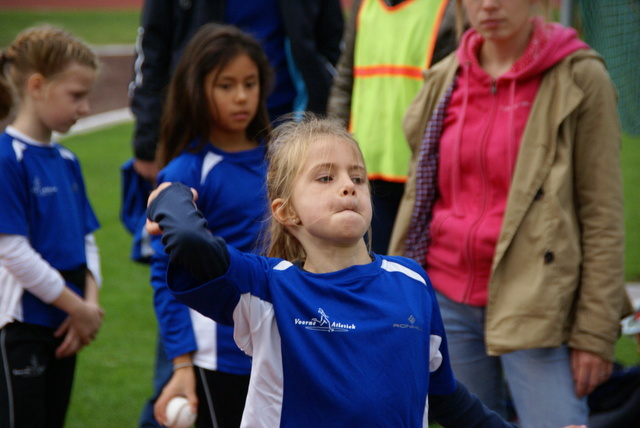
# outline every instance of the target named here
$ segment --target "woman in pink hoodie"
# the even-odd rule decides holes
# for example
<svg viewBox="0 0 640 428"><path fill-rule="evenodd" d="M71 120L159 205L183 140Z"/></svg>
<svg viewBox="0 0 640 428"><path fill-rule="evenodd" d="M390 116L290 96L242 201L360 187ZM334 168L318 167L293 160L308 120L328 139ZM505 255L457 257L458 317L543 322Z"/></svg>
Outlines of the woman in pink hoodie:
<svg viewBox="0 0 640 428"><path fill-rule="evenodd" d="M491 408L505 415L505 381L511 393L522 427L551 427L588 423L586 395L610 376L620 317L627 308L623 274L624 242L621 173L619 160L620 140L615 91L601 57L578 38L575 31L534 15L535 0L456 0L461 17L463 8L471 28L463 35L457 51L425 73L425 84L406 114L403 125L414 154L412 168L394 228L389 253L408 255L424 265L435 287L447 331L455 375Z"/></svg>

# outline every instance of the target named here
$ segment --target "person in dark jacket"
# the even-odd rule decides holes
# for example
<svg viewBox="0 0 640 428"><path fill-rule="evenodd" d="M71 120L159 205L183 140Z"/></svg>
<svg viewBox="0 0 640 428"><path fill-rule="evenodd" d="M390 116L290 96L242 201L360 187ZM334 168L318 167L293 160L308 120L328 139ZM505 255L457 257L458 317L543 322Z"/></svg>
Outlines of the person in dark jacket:
<svg viewBox="0 0 640 428"><path fill-rule="evenodd" d="M136 57L134 65L134 75L129 89L132 110L136 123L133 139L134 167L139 174L153 182L158 169L153 162L158 138L158 131L164 96L164 90L187 42L204 23L219 22L234 25L257 38L262 44L276 74L275 86L267 103L271 119L293 111L309 111L321 114L325 112L329 92L335 72L334 68L340 56L340 46L343 30L343 17L340 0L245 0L241 2L232 0L145 0L136 45Z"/></svg>

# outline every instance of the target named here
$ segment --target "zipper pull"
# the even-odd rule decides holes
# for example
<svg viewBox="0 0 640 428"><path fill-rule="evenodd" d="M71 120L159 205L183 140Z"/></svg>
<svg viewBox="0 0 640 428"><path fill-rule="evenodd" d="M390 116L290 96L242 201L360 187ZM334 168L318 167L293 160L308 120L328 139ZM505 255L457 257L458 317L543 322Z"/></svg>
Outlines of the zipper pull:
<svg viewBox="0 0 640 428"><path fill-rule="evenodd" d="M497 86L496 81L495 79L491 79L491 94L493 94L495 95L497 91Z"/></svg>

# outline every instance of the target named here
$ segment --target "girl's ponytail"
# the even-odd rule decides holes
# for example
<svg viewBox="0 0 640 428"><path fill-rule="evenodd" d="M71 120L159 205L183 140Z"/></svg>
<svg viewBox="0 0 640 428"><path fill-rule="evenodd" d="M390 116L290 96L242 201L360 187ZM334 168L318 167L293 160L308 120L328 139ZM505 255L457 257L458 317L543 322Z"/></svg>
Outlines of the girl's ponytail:
<svg viewBox="0 0 640 428"><path fill-rule="evenodd" d="M53 78L72 62L76 62L80 64L97 70L99 67L97 55L84 43L68 32L58 28L47 25L29 28L19 33L11 44L0 55L0 118L5 118L10 112L13 104L14 96L21 97L25 82L32 73L38 73L47 78Z"/></svg>
<svg viewBox="0 0 640 428"><path fill-rule="evenodd" d="M0 52L0 120L4 119L10 114L13 104L13 92L11 86L8 81L5 75L5 70L9 61L6 53L4 50Z"/></svg>

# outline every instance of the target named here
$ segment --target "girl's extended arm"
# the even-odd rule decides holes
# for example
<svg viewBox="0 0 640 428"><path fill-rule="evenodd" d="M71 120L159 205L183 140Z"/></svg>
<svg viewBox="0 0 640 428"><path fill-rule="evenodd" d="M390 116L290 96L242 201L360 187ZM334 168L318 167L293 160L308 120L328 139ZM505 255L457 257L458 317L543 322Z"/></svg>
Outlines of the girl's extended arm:
<svg viewBox="0 0 640 428"><path fill-rule="evenodd" d="M471 394L463 384L457 381L456 388L451 394L441 395L429 394L429 417L437 422L441 425L446 428L462 427L467 428L517 428L517 426L508 422L503 419L495 412L487 408L475 395ZM583 425L568 425L563 428L588 428Z"/></svg>
<svg viewBox="0 0 640 428"><path fill-rule="evenodd" d="M165 246L165 252L169 255L172 262L177 263L183 266L200 281L207 282L224 275L229 266L229 256L226 245L223 239L212 235L206 228L206 221L202 213L198 210L193 202L195 197L190 188L180 183L163 183L150 195L147 213L148 220L147 229L150 234L163 233L162 241Z"/></svg>
<svg viewBox="0 0 640 428"><path fill-rule="evenodd" d="M485 406L481 402L476 396L470 393L462 383L457 382L456 388L453 393L444 395L429 394L429 416L444 427L489 428L514 428L516 426L505 421L496 413L490 410Z"/></svg>

